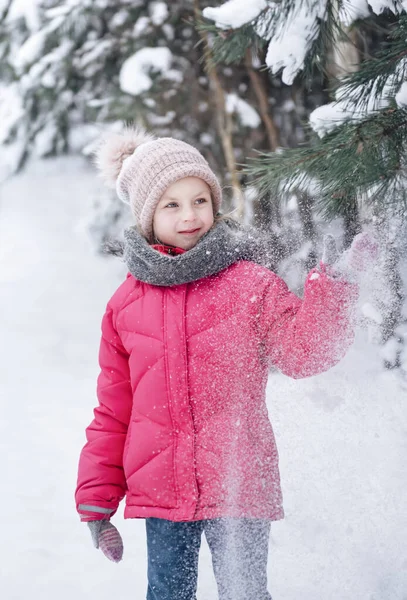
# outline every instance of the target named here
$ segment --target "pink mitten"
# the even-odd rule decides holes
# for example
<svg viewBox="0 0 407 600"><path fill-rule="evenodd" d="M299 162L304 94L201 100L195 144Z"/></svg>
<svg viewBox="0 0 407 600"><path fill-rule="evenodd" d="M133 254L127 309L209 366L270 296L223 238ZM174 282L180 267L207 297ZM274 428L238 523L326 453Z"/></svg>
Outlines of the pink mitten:
<svg viewBox="0 0 407 600"><path fill-rule="evenodd" d="M379 247L377 240L368 232L358 234L354 239L348 251L347 262L347 268L355 272L361 273L372 267L378 257Z"/></svg>
<svg viewBox="0 0 407 600"><path fill-rule="evenodd" d="M338 255L334 238L330 235L324 236L324 248L322 261L325 265L329 266L328 273L334 276L347 278L350 281L357 281L362 273L370 269L378 258L379 248L377 240L369 232L365 232L356 235L349 249L339 256Z"/></svg>
<svg viewBox="0 0 407 600"><path fill-rule="evenodd" d="M123 544L122 539L116 527L106 520L95 520L87 523L91 533L93 542L96 548L100 548L105 556L110 560L114 562L119 562L122 560L123 552Z"/></svg>

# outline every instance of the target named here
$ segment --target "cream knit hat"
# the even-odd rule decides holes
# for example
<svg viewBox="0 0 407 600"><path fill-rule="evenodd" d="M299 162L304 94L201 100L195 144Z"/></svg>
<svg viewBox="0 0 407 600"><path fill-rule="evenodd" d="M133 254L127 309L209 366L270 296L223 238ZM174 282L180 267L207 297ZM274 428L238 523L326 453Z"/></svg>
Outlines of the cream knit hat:
<svg viewBox="0 0 407 600"><path fill-rule="evenodd" d="M118 196L122 201L129 204L137 223L148 240L152 238L152 228L154 212L159 201L168 186L182 178L191 176L201 178L210 186L215 215L219 210L222 199L222 192L218 180L201 153L191 145L173 138L157 138L140 128L127 128L120 134L114 133L107 135L95 153L95 163L107 184L115 188Z"/></svg>

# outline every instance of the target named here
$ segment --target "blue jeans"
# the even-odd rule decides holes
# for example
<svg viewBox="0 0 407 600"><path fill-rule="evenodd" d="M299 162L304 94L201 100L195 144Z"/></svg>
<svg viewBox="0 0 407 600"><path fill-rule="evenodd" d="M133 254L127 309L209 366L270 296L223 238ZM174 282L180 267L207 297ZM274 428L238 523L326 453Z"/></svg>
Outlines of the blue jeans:
<svg viewBox="0 0 407 600"><path fill-rule="evenodd" d="M175 522L149 517L146 521L148 560L148 583L147 600L196 600L198 568L198 557L202 535L204 531L211 553L214 573L218 589L219 600L272 600L267 590L267 562L270 525L268 521L257 519L242 519L222 518L202 521L184 522Z"/></svg>

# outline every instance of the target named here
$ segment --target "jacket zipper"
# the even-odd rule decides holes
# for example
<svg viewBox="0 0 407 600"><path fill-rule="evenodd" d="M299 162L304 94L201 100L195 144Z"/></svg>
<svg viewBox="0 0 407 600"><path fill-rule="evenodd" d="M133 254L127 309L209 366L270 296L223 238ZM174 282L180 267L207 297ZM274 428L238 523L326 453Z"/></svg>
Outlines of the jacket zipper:
<svg viewBox="0 0 407 600"><path fill-rule="evenodd" d="M199 491L196 470L196 457L195 448L196 432L192 408L190 398L189 379L188 360L188 356L186 332L186 298L189 284L186 284L183 299L182 314L183 320L183 331L184 345L185 385L188 398L188 404L193 433L193 459L194 479L194 483L196 498L196 505L194 513L194 517L196 516L198 509Z"/></svg>

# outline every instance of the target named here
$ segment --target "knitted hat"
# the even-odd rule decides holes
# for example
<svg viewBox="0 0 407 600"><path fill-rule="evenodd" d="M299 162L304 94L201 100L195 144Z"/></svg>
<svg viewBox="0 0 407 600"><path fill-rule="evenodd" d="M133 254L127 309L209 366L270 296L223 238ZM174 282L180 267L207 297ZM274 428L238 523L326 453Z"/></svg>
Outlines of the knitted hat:
<svg viewBox="0 0 407 600"><path fill-rule="evenodd" d="M185 177L199 177L210 186L215 215L219 210L222 198L222 192L218 180L201 153L191 145L173 138L157 138L140 128L127 128L121 134L113 133L107 135L95 153L95 162L103 178L109 186L115 188L118 196L122 201L129 204L136 221L145 237L150 240L152 236L154 212L165 190L173 183Z"/></svg>

